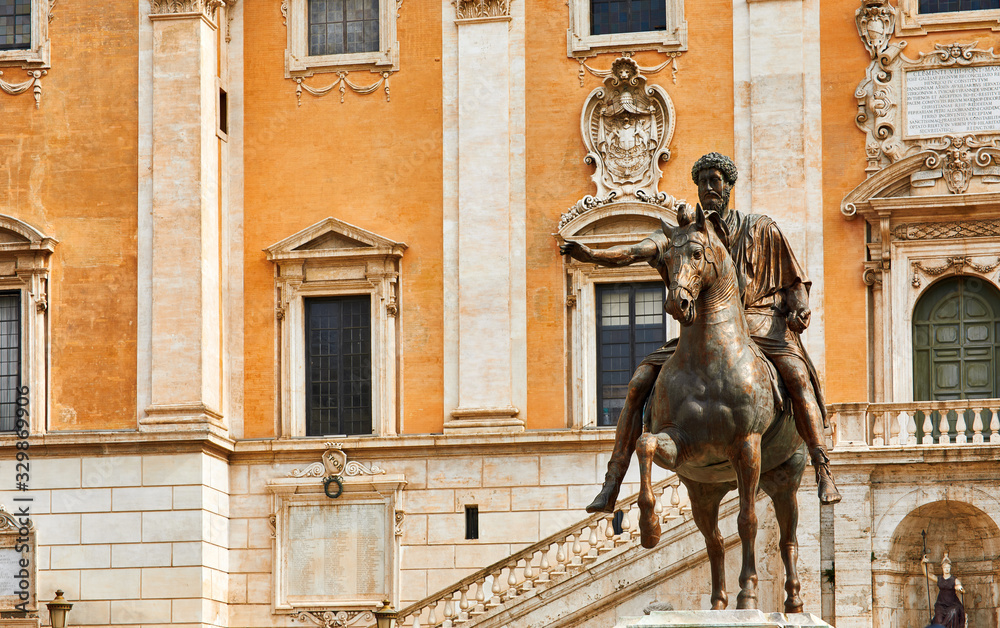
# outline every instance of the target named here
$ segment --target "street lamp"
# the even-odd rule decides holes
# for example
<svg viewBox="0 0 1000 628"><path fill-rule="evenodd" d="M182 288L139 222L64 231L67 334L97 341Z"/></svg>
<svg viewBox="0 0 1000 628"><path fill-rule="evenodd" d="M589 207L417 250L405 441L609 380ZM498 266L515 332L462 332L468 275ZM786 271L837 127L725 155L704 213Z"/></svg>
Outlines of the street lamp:
<svg viewBox="0 0 1000 628"><path fill-rule="evenodd" d="M381 609L375 611L376 624L377 628L394 628L396 615L394 610L391 606L390 602L388 600L384 601Z"/></svg>
<svg viewBox="0 0 1000 628"><path fill-rule="evenodd" d="M52 628L65 628L67 616L73 605L67 602L63 597L64 592L61 590L56 590L56 597L53 601L46 604L49 611Z"/></svg>

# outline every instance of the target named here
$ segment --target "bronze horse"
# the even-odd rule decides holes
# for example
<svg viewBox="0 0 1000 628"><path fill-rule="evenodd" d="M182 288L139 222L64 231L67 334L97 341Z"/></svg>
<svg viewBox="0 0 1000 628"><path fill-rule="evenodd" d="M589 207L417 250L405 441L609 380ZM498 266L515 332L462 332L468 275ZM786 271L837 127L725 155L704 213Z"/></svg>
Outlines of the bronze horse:
<svg viewBox="0 0 1000 628"><path fill-rule="evenodd" d="M800 587L796 572L798 516L796 494L805 464L805 447L797 433L791 412L784 410L776 372L750 338L740 297L736 268L728 252L726 227L717 214L683 208L678 215L678 228L662 225L667 245L660 252L669 274L669 292L664 307L682 326L675 353L661 368L643 417L648 430L639 438L636 449L642 478L639 496L641 543L649 549L659 542L660 529L650 477L652 463L676 472L689 491L694 520L705 538L711 567L713 609L724 609L729 601L725 589L723 540L718 528L719 505L723 497L735 487L739 492L738 532L743 546L737 609L757 607L757 580L755 558L756 517L755 504L758 489L763 489L772 499L779 526L781 555L785 569L785 613L801 612Z"/></svg>

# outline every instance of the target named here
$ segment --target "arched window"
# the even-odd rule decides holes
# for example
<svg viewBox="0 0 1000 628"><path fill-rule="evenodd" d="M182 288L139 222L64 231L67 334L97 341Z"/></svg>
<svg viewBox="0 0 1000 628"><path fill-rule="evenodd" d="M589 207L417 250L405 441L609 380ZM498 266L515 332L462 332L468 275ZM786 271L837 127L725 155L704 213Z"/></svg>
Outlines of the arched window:
<svg viewBox="0 0 1000 628"><path fill-rule="evenodd" d="M943 280L934 285L919 299L914 310L913 325L914 369L914 400L943 400L993 398L1000 396L1000 381L997 368L1000 360L1000 292L986 281L975 277L958 276Z"/></svg>

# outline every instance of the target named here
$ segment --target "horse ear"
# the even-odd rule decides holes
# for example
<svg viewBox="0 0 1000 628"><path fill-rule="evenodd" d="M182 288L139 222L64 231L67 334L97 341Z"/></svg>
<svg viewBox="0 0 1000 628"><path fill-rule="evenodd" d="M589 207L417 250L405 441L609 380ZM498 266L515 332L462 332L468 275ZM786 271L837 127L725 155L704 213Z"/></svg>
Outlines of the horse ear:
<svg viewBox="0 0 1000 628"><path fill-rule="evenodd" d="M668 240L672 236L673 227L669 226L661 217L660 221L662 232L667 236Z"/></svg>
<svg viewBox="0 0 1000 628"><path fill-rule="evenodd" d="M707 216L714 228L716 234L723 243L727 251L731 245L731 235L727 224L718 212L709 212Z"/></svg>
<svg viewBox="0 0 1000 628"><path fill-rule="evenodd" d="M678 207L676 216L678 225L680 227L684 227L695 221L695 210L690 204L684 204Z"/></svg>
<svg viewBox="0 0 1000 628"><path fill-rule="evenodd" d="M699 203L696 207L693 221L699 231L706 231L706 219L704 210L701 207Z"/></svg>

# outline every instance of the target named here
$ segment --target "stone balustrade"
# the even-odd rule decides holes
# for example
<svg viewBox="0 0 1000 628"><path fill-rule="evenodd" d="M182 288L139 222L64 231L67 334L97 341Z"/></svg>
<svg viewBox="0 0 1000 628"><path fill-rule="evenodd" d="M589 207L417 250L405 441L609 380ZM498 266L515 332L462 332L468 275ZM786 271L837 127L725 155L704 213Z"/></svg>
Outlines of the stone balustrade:
<svg viewBox="0 0 1000 628"><path fill-rule="evenodd" d="M879 448L884 447L917 447L951 445L1000 445L1000 399L973 399L949 401L918 401L898 403L873 403L833 404L827 407L833 431L833 449Z"/></svg>
<svg viewBox="0 0 1000 628"><path fill-rule="evenodd" d="M402 628L450 628L473 625L477 618L500 611L504 606L525 596L534 594L597 563L601 562L639 545L637 494L617 501L621 515L606 513L594 514L540 541L469 576L442 590L399 611L396 625ZM653 485L657 498L655 511L668 529L690 518L690 505L686 490L672 473L667 479Z"/></svg>

